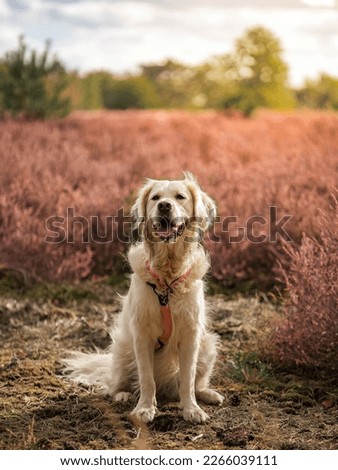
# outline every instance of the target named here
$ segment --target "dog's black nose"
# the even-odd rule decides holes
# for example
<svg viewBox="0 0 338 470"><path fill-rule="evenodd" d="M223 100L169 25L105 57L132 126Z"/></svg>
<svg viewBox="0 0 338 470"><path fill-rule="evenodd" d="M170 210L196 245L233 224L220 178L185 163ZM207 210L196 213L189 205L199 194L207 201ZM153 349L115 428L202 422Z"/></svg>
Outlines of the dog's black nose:
<svg viewBox="0 0 338 470"><path fill-rule="evenodd" d="M172 204L170 202L166 201L162 201L158 203L158 208L159 212L165 213L170 211L172 207Z"/></svg>

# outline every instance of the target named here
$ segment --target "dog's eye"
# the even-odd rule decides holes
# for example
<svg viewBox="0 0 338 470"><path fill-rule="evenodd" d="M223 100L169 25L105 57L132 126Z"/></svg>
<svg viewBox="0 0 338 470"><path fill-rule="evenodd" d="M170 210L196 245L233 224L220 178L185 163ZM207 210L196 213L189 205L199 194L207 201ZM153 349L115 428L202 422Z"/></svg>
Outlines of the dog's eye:
<svg viewBox="0 0 338 470"><path fill-rule="evenodd" d="M187 198L185 196L181 194L177 194L176 197L176 199L183 200Z"/></svg>
<svg viewBox="0 0 338 470"><path fill-rule="evenodd" d="M155 201L160 199L160 196L159 195L156 195L152 196L151 200L154 200Z"/></svg>

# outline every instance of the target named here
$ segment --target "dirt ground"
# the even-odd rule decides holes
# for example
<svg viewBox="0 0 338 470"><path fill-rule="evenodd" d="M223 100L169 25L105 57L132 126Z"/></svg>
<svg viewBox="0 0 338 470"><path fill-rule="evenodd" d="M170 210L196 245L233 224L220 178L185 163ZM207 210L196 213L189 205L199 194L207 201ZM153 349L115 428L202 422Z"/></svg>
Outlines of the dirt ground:
<svg viewBox="0 0 338 470"><path fill-rule="evenodd" d="M267 323L277 315L278 307L270 303L266 296L227 298L220 294L208 297L212 318L212 327L220 336L220 353L213 380L213 386L226 397L222 407L202 406L212 418L204 425L191 425L182 420L178 403L159 403L159 410L153 424L140 428L130 420L129 414L135 404L115 404L110 397L101 396L94 391L70 383L62 376L59 360L69 349L85 351L107 347L109 343L108 329L120 307L113 288L101 300L92 300L59 302L51 299L37 302L29 298L12 298L5 296L0 298L0 448L5 449L281 449L338 449L337 379L320 371L283 370L262 359L263 335Z"/></svg>

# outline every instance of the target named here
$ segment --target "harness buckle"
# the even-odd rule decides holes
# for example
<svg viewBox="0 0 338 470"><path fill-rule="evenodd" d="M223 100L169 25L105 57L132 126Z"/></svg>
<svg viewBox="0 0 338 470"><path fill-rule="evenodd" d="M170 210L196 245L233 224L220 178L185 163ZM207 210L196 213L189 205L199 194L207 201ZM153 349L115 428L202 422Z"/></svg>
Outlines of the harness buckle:
<svg viewBox="0 0 338 470"><path fill-rule="evenodd" d="M157 296L159 300L159 302L161 306L165 306L168 305L169 301L169 294L173 292L171 288L169 286L167 289L164 293L157 290L157 285L149 282L146 283L152 288L154 292Z"/></svg>

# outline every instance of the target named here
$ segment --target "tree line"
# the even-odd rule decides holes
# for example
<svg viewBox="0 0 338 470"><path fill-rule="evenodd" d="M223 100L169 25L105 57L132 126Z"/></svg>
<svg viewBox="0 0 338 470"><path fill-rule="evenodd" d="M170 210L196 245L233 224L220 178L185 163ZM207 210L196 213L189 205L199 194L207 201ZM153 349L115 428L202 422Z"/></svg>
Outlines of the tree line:
<svg viewBox="0 0 338 470"><path fill-rule="evenodd" d="M105 71L97 71L82 75L75 71L68 71L59 59L51 56L51 45L48 41L42 54L28 48L23 37L19 37L19 43L15 50L7 52L0 60L0 115L22 115L28 118L45 118L66 116L71 110L120 109L174 108L195 110L207 109L238 110L248 117L259 107L278 109L293 109L297 107L305 107L338 110L338 79L322 73L316 80L307 80L300 89L292 89L288 82L288 66L283 59L280 41L271 31L262 27L256 27L247 30L235 43L233 51L223 55L214 57L196 66L191 66L171 59L161 63L141 65L139 73L121 76Z"/></svg>

